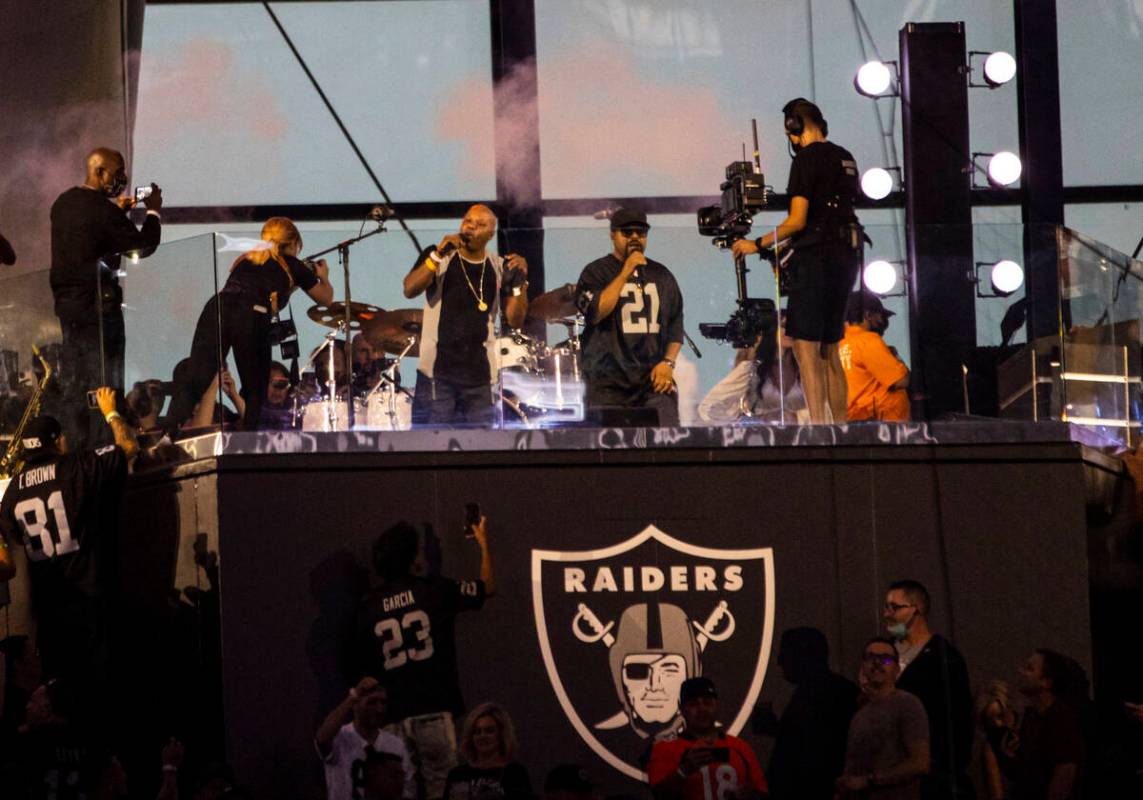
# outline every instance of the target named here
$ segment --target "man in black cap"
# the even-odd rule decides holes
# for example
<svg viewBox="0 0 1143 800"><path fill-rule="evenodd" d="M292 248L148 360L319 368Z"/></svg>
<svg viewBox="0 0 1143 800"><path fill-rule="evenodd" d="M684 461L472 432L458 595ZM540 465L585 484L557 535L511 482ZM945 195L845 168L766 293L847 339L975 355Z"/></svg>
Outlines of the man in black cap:
<svg viewBox="0 0 1143 800"><path fill-rule="evenodd" d="M645 213L637 209L621 208L612 213L610 225L613 252L585 266L577 284L577 305L586 318L582 364L588 383L588 407L642 407L656 409L661 426L678 425L678 397L674 379L675 364L683 341L683 297L673 274L662 264L645 258L649 226Z"/></svg>
<svg viewBox="0 0 1143 800"><path fill-rule="evenodd" d="M46 677L57 677L66 672L82 680L99 681L105 664L108 582L119 500L129 461L138 450L131 428L115 409L116 393L106 386L95 391L99 407L114 434L116 444L96 450L71 452L58 420L44 415L33 420L22 433L27 465L13 477L0 504L0 537L5 543L0 562L7 561L7 546L22 544L27 554L33 612L37 619L37 643ZM10 578L15 570L10 561L6 576Z"/></svg>
<svg viewBox="0 0 1143 800"><path fill-rule="evenodd" d="M683 732L674 739L654 743L647 769L648 780L656 800L722 800L726 798L741 800L768 795L768 786L756 756L746 741L727 733L718 724L718 695L712 680L707 677L693 677L683 682L680 691L680 707L685 725Z"/></svg>
<svg viewBox="0 0 1143 800"><path fill-rule="evenodd" d="M851 293L847 304L845 334L838 351L846 377L848 392L847 415L850 421L870 420L909 421L910 407L907 389L909 382L909 370L897 355L896 351L885 343L882 337L894 312L886 309L877 295L858 290Z"/></svg>

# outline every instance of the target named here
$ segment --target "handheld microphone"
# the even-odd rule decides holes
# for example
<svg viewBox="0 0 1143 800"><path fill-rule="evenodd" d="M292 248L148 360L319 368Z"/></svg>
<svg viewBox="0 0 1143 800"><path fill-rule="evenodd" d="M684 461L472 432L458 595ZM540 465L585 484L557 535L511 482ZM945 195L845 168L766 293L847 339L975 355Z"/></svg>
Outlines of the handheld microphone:
<svg viewBox="0 0 1143 800"><path fill-rule="evenodd" d="M446 256L456 250L456 246L454 242L450 241L445 244L446 245L437 252L442 257Z"/></svg>

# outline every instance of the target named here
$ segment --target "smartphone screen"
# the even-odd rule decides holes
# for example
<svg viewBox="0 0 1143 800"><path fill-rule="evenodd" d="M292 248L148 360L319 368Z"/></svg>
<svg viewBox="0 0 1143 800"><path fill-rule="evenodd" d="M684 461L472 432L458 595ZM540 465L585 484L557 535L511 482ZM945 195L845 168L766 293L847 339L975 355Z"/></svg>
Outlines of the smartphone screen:
<svg viewBox="0 0 1143 800"><path fill-rule="evenodd" d="M135 188L135 198L136 202L141 202L152 193L152 187L148 185L146 186L139 186Z"/></svg>
<svg viewBox="0 0 1143 800"><path fill-rule="evenodd" d="M479 524L481 517L481 510L479 504L473 503L467 503L465 506L465 516L464 535L469 538L474 537L474 528Z"/></svg>
<svg viewBox="0 0 1143 800"><path fill-rule="evenodd" d="M97 398L95 390L90 390L86 393L88 408L95 409L99 407Z"/></svg>

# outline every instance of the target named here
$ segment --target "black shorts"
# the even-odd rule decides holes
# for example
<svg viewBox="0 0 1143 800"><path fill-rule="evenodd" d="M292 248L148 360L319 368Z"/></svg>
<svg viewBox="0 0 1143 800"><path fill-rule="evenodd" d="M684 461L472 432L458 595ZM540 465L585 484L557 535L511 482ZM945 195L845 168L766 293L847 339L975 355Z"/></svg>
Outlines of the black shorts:
<svg viewBox="0 0 1143 800"><path fill-rule="evenodd" d="M785 269L791 270L788 293L786 334L795 339L833 344L844 337L844 317L849 295L853 289L860 267L860 255L845 247L813 247L802 251L795 251Z"/></svg>

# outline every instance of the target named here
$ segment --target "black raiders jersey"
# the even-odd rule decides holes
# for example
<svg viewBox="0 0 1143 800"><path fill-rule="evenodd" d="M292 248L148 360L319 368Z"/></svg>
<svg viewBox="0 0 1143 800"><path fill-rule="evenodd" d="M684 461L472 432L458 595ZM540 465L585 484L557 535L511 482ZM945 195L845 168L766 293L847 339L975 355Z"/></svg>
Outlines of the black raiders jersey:
<svg viewBox="0 0 1143 800"><path fill-rule="evenodd" d="M357 628L357 643L362 672L374 676L387 690L387 706L390 719L395 720L442 711L460 715L463 711L456 657L454 629L455 616L462 611L481 609L485 600L485 585L481 580L459 581L437 576L425 578L409 577L387 582L373 590L364 602Z"/></svg>
<svg viewBox="0 0 1143 800"><path fill-rule="evenodd" d="M675 278L663 264L648 259L647 264L639 268L643 278L642 285L631 279L623 286L617 303L611 314L597 323L592 321L598 309L599 295L622 269L622 264L613 253L586 265L577 284L577 305L588 320L584 335L584 371L591 384L635 392L646 390L649 385L651 370L662 360L668 344L683 342L683 298Z"/></svg>
<svg viewBox="0 0 1143 800"><path fill-rule="evenodd" d="M23 544L27 555L34 602L62 600L74 590L91 597L101 594L101 553L107 546L115 525L119 499L127 470L127 457L118 446L112 445L98 450L66 454L29 463L11 481L0 503L0 534L11 544Z"/></svg>

